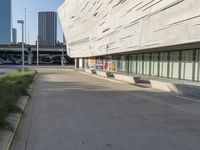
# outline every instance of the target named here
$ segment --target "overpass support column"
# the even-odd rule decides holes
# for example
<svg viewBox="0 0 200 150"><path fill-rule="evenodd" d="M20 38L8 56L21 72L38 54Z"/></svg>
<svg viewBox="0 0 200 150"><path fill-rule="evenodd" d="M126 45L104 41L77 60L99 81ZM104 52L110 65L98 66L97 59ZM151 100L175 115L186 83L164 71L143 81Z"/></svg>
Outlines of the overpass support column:
<svg viewBox="0 0 200 150"><path fill-rule="evenodd" d="M28 51L28 58L27 56L28 61L28 65L31 65L32 63L33 58L33 54L32 51Z"/></svg>
<svg viewBox="0 0 200 150"><path fill-rule="evenodd" d="M79 68L79 58L75 58L75 69Z"/></svg>

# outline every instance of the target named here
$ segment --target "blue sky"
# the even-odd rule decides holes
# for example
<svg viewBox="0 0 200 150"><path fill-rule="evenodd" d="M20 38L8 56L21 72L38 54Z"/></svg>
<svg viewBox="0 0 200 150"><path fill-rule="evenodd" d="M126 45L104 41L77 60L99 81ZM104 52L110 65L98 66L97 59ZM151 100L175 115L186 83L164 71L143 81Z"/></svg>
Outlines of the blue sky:
<svg viewBox="0 0 200 150"><path fill-rule="evenodd" d="M56 11L57 13L57 9L64 0L12 0L12 23L14 28L17 28L18 35L17 38L18 41L21 41L21 28L20 24L17 24L17 20L22 19L24 19L25 13L25 9L26 7L27 17L27 43L28 41L28 28L29 30L29 43L31 44L35 44L35 41L37 37L38 21L38 12L41 11ZM57 37L59 41L62 41L63 37L63 33L61 27L59 17L58 18L58 37Z"/></svg>

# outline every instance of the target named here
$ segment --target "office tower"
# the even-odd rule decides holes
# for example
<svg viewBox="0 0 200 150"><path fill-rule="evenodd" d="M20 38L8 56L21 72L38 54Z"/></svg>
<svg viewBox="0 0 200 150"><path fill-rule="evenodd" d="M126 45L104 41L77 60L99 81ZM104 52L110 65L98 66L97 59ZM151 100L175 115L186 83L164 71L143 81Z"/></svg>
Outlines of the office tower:
<svg viewBox="0 0 200 150"><path fill-rule="evenodd" d="M12 28L12 44L16 44L17 42L17 32L16 28Z"/></svg>
<svg viewBox="0 0 200 150"><path fill-rule="evenodd" d="M0 3L0 44L10 44L11 42L11 29L12 31L11 24L11 0L1 0Z"/></svg>
<svg viewBox="0 0 200 150"><path fill-rule="evenodd" d="M39 12L38 15L38 31L39 45L48 46L54 46L56 45L57 37L57 13L55 12Z"/></svg>

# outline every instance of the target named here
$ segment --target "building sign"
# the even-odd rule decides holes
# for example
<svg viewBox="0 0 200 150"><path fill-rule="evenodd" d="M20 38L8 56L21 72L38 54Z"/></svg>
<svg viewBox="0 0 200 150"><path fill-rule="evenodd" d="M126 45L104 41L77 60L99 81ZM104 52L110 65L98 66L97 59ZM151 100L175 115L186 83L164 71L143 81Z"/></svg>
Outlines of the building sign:
<svg viewBox="0 0 200 150"><path fill-rule="evenodd" d="M103 70L103 59L101 58L97 58L96 61L96 69L99 70Z"/></svg>
<svg viewBox="0 0 200 150"><path fill-rule="evenodd" d="M96 71L96 59L94 58L89 58L88 60L88 64L87 65L89 69L95 69Z"/></svg>

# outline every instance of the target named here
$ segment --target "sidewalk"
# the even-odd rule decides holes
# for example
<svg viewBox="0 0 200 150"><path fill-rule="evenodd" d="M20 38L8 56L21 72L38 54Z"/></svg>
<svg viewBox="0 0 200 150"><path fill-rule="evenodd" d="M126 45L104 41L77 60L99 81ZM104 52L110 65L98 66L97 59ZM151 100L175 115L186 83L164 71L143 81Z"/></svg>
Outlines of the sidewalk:
<svg viewBox="0 0 200 150"><path fill-rule="evenodd" d="M159 149L164 150L199 150L200 146L200 104L168 93L161 92L151 89L136 87L130 85L117 83L94 77L78 73L72 69L52 68L43 68L39 69L39 73L36 86L33 92L32 100L28 102L25 112L12 145L11 150L108 150L155 150Z"/></svg>

